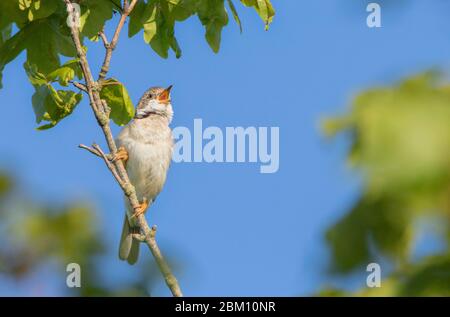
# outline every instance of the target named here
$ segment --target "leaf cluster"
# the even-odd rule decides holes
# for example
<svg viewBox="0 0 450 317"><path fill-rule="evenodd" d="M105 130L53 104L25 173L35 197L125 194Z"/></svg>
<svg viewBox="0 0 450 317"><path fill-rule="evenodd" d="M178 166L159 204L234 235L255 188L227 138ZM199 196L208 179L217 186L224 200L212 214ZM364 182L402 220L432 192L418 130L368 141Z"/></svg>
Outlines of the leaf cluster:
<svg viewBox="0 0 450 317"><path fill-rule="evenodd" d="M326 237L332 252L334 272L344 273L363 268L369 263L383 259L390 259L394 264L397 274L389 280L393 285L392 292L399 295L412 294L412 286L416 289L415 294L450 294L450 263L447 258L450 253L450 103L450 86L440 80L440 76L432 71L409 78L395 86L371 89L360 94L354 100L350 111L345 115L329 119L324 122L324 131L331 136L342 132L352 141L348 157L350 165L363 175L363 191L360 198L346 215L327 231ZM442 254L415 262L412 256L420 222L425 219L437 220L441 227L439 236L444 242L446 249ZM445 290L441 287L443 277L447 284ZM438 285L430 289L424 286L429 284ZM432 267L440 267L434 272Z"/></svg>
<svg viewBox="0 0 450 317"><path fill-rule="evenodd" d="M18 57L22 52L26 52L26 62L24 67L35 90L32 101L39 130L51 128L74 111L82 97L80 93L70 89L69 85L75 78L82 79L82 74L78 64L76 49L70 36L66 7L63 0L9 0L0 2L0 89L2 85L2 73L6 65ZM232 0L139 0L129 18L128 25L128 34L130 38L142 31L143 40L161 57L167 58L172 50L178 59L182 54L180 46L175 34L175 24L196 15L205 29L205 39L214 52L219 52L222 30L228 23L229 10L242 31L241 21ZM79 30L82 43L88 40L98 41L100 32L104 29L105 24L116 14L123 12L123 0L77 0L80 7L79 20ZM112 77L104 87L101 94L111 109L111 118L118 125L126 124L133 117L134 107L124 86ZM275 13L270 0L241 0L242 5L255 9L264 22L267 28L271 22Z"/></svg>

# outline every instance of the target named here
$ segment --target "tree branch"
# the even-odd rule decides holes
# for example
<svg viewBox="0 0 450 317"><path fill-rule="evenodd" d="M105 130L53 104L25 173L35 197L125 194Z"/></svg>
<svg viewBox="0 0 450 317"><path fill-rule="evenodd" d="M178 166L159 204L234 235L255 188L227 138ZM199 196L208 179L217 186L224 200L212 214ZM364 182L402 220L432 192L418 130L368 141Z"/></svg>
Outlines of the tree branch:
<svg viewBox="0 0 450 317"><path fill-rule="evenodd" d="M75 81L70 81L73 85L74 86L79 89L85 92L87 92L87 89L85 85Z"/></svg>
<svg viewBox="0 0 450 317"><path fill-rule="evenodd" d="M124 188L125 186L125 184L120 176L117 172L116 168L115 167L111 162L110 160L100 147L99 145L95 144L92 145L93 149L97 152L104 161L108 168L111 172L121 187Z"/></svg>
<svg viewBox="0 0 450 317"><path fill-rule="evenodd" d="M117 26L112 39L110 43L108 43L107 39L103 32L102 33L101 37L104 43L106 51L105 57L99 74L98 81L101 83L106 77L107 72L109 71L110 63L113 51L116 47L118 42L120 33L128 16L134 8L138 0L132 0L130 4L128 4L128 1L124 1L124 5L119 22Z"/></svg>
<svg viewBox="0 0 450 317"><path fill-rule="evenodd" d="M100 38L101 38L104 45L105 49L109 49L107 48L111 45L110 44L108 40L105 33L104 34L104 30L102 30L99 34Z"/></svg>
<svg viewBox="0 0 450 317"><path fill-rule="evenodd" d="M80 40L80 35L76 23L71 23L70 29L72 39L76 48L79 61L86 82L85 87L89 98L90 104L98 123L102 130L112 157L118 151L109 124L109 109L105 101L100 98L100 94L101 84L93 79L92 73ZM129 221L138 226L142 234L144 241L148 246L169 288L174 296L183 296L178 283L169 266L161 253L155 239L156 227L150 228L143 214L133 218L133 213L129 212L127 214ZM135 188L130 182L128 175L121 160L111 162L108 156L101 149L98 145L93 145L93 149L80 144L81 148L85 149L94 154L101 157L115 178L134 210L139 204ZM106 50L105 59L100 72L99 79L100 83L105 78L108 71L113 49L117 44L121 29L122 29L126 19L133 9L138 0L133 0L128 6L128 1L124 1L124 7L120 20L110 44L105 46ZM71 0L63 0L66 5L69 17L75 22L74 9ZM104 42L106 37L101 36Z"/></svg>
<svg viewBox="0 0 450 317"><path fill-rule="evenodd" d="M79 148L84 149L95 155L99 157L101 157L101 154L96 150L95 149L82 144L81 145L80 143Z"/></svg>

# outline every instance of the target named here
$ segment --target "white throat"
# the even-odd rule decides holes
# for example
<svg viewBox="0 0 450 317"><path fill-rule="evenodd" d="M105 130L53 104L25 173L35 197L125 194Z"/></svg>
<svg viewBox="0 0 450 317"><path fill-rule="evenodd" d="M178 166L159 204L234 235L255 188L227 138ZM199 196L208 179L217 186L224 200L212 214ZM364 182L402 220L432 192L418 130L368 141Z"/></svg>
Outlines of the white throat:
<svg viewBox="0 0 450 317"><path fill-rule="evenodd" d="M135 116L136 119L142 119L152 115L159 115L168 119L168 123L172 122L173 114L173 109L171 103L166 104L158 102L157 100L153 99L152 99L143 107L139 109L137 109Z"/></svg>

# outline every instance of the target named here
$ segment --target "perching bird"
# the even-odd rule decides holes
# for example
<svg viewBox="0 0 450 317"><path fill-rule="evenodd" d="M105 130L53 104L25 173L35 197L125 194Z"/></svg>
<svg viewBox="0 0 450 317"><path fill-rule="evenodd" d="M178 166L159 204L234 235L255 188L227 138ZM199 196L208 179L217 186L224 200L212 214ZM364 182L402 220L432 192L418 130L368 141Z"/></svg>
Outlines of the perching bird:
<svg viewBox="0 0 450 317"><path fill-rule="evenodd" d="M135 186L137 197L142 203L134 210L125 196L125 203L127 210L137 216L144 213L162 190L170 164L172 156L173 142L172 132L169 126L173 116L170 94L171 86L167 88L153 87L146 91L137 105L134 119L122 129L116 140L118 147L114 160L123 160L131 183ZM119 248L119 258L133 264L137 261L139 253L139 242L133 239L132 234L136 232L125 214L124 223Z"/></svg>

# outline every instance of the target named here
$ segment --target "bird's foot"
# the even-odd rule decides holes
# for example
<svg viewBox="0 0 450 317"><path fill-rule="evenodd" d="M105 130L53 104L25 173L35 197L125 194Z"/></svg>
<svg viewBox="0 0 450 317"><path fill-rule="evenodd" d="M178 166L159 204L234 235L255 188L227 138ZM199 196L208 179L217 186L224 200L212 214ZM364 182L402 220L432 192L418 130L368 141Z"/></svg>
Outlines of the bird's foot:
<svg viewBox="0 0 450 317"><path fill-rule="evenodd" d="M129 156L128 157L128 153L126 150L122 145L121 147L119 147L116 153L113 157L111 161L114 162L118 160L122 160L125 165L128 160Z"/></svg>
<svg viewBox="0 0 450 317"><path fill-rule="evenodd" d="M149 204L146 198L144 198L142 203L140 204L135 208L134 209L134 213L132 217L132 218L136 218L145 213L147 210L149 206Z"/></svg>

